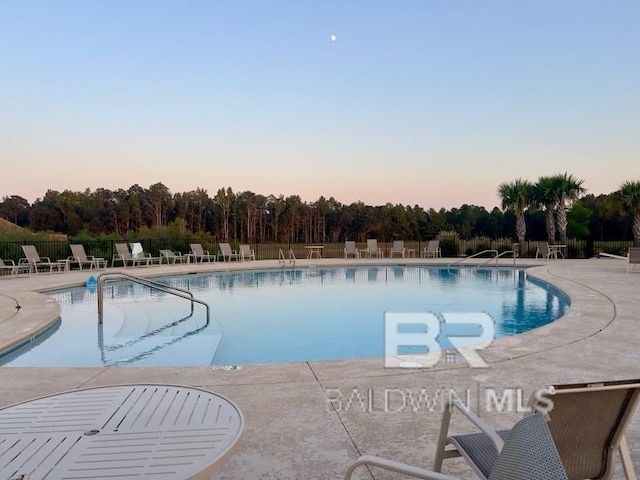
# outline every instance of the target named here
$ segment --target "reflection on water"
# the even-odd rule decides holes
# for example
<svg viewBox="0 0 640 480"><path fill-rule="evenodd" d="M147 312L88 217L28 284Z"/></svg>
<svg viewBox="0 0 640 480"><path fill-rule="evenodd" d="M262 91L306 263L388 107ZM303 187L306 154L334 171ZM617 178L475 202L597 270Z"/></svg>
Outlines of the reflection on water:
<svg viewBox="0 0 640 480"><path fill-rule="evenodd" d="M23 354L4 358L6 364L63 366L86 365L188 365L233 364L351 358L382 355L384 351L384 312L400 313L431 312L441 318L445 312L485 312L496 321L496 336L513 335L547 323L562 316L568 307L568 300L561 292L528 278L525 270L493 268L478 269L468 268L455 269L401 266L364 266L360 267L292 269L195 274L154 279L164 284L188 290L211 306L212 318L208 324L203 309L196 308L191 314L190 302L158 290L124 280L110 281L104 285L104 324L98 328L96 289L78 287L50 293L62 305L61 326L44 341L29 345Z"/></svg>

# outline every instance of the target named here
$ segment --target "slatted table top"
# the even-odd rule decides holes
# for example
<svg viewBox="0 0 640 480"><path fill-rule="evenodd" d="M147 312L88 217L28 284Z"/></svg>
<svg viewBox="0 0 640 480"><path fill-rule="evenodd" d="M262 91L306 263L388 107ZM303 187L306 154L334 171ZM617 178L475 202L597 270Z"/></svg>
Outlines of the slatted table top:
<svg viewBox="0 0 640 480"><path fill-rule="evenodd" d="M242 413L231 401L220 395L197 388L167 385L119 385L72 391L40 398L0 409L0 480L9 480L22 478L59 480L104 478L117 479L154 478L161 479L193 479L208 478L232 453L242 433L244 423Z"/></svg>

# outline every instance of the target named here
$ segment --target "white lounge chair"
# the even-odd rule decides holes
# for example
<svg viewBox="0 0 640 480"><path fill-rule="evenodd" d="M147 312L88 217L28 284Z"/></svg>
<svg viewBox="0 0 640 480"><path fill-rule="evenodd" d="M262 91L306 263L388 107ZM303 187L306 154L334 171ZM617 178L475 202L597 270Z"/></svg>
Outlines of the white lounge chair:
<svg viewBox="0 0 640 480"><path fill-rule="evenodd" d="M4 260L0 259L0 275L17 275L22 273L25 274L29 274L31 271L31 266L27 264L21 265L16 265L14 261L10 259Z"/></svg>
<svg viewBox="0 0 640 480"><path fill-rule="evenodd" d="M360 253L358 249L357 250L356 242L354 241L345 241L344 254L344 258L360 258Z"/></svg>
<svg viewBox="0 0 640 480"><path fill-rule="evenodd" d="M133 266L139 265L143 265L147 266L156 264L158 266L161 262L161 257L154 257L149 253L144 251L144 250L140 242L131 243L131 254L134 259Z"/></svg>
<svg viewBox="0 0 640 480"><path fill-rule="evenodd" d="M366 254L368 258L376 257L380 258L384 257L384 255L383 250L379 247L378 246L377 239L368 239L367 242L367 247Z"/></svg>
<svg viewBox="0 0 640 480"><path fill-rule="evenodd" d="M441 251L439 244L439 240L430 240L425 248L421 254L421 258L437 258L442 256Z"/></svg>
<svg viewBox="0 0 640 480"><path fill-rule="evenodd" d="M640 264L640 247L630 247L628 252L627 259L627 274L631 269L635 269L636 265Z"/></svg>
<svg viewBox="0 0 640 480"><path fill-rule="evenodd" d="M218 262L222 256L222 260L226 262L233 260L231 259L239 260L240 256L238 252L232 249L229 243L221 242L219 245L220 250L218 254Z"/></svg>
<svg viewBox="0 0 640 480"><path fill-rule="evenodd" d="M631 480L636 478L625 436L625 432L640 401L640 379L631 380L550 386L532 393L529 404L531 411L543 413L549 417L549 427L568 476L571 480L613 478L615 453L619 452L626 478ZM490 478L490 466L498 454L500 442L508 435L508 431L497 432L458 401L451 401L444 410L433 470L440 471L444 459L463 456L478 476L482 479ZM454 410L460 413L483 433L468 433L450 436L449 431L451 414Z"/></svg>
<svg viewBox="0 0 640 480"><path fill-rule="evenodd" d="M208 250L204 250L203 246L199 243L193 243L189 245L191 249L190 254L194 261L194 263L203 263L204 261L211 262L215 261L216 259L215 255L210 254Z"/></svg>
<svg viewBox="0 0 640 480"><path fill-rule="evenodd" d="M49 272L58 271L60 272L65 270L68 264L67 261L57 261L55 262L51 261L49 257L40 257L35 246L33 245L21 245L22 249L26 257L19 259L18 265L21 266L29 265L32 270L39 274L42 269Z"/></svg>
<svg viewBox="0 0 640 480"><path fill-rule="evenodd" d="M255 253L254 249L252 249L250 245L246 244L242 244L238 247L240 248L239 254L241 258L242 261L249 260L254 260L255 262Z"/></svg>
<svg viewBox="0 0 640 480"><path fill-rule="evenodd" d="M96 257L89 255L87 255L83 245L81 244L71 244L70 247L72 252L72 256L68 257L70 264L77 264L79 269L82 270L84 266L88 266L90 270L96 268L94 269L106 268L107 264L107 260L103 258Z"/></svg>
<svg viewBox="0 0 640 480"><path fill-rule="evenodd" d="M394 240L391 248L389 252L389 257L392 258L397 255L404 259L405 255L405 252L404 241L402 240Z"/></svg>
<svg viewBox="0 0 640 480"><path fill-rule="evenodd" d="M168 264L185 263L185 259L188 259L189 257L180 253L182 252L175 252L169 249L159 249L160 257L160 265L166 260L167 265Z"/></svg>
<svg viewBox="0 0 640 480"><path fill-rule="evenodd" d="M543 414L537 413L523 418L515 424L504 441L501 437L495 439L499 446L498 451L491 465L488 477L481 477L492 480L567 480L568 477L555 444L548 425ZM459 478L422 468L370 455L364 455L348 467L344 479L350 480L354 470L361 465L367 465L372 470L379 468L402 474L411 477L429 480L455 480Z"/></svg>

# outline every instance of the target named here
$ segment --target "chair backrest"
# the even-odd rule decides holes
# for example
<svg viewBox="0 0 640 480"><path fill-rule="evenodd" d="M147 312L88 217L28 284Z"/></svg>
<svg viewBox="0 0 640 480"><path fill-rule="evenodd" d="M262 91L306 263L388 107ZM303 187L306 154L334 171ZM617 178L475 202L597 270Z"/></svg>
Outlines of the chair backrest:
<svg viewBox="0 0 640 480"><path fill-rule="evenodd" d="M80 262L87 262L88 260L84 247L82 244L71 244L70 247L75 261Z"/></svg>
<svg viewBox="0 0 640 480"><path fill-rule="evenodd" d="M204 250L201 244L197 243L191 243L190 246L192 253L196 255L197 256L201 256L205 255Z"/></svg>
<svg viewBox="0 0 640 480"><path fill-rule="evenodd" d="M547 255L548 254L550 249L549 244L548 242L539 242L537 245L538 252L543 255Z"/></svg>
<svg viewBox="0 0 640 480"><path fill-rule="evenodd" d="M229 243L226 243L222 242L224 243L219 243L219 247L222 253L226 256L231 255L232 253L231 247Z"/></svg>
<svg viewBox="0 0 640 480"><path fill-rule="evenodd" d="M628 257L628 262L632 264L640 264L640 247L631 247L629 248Z"/></svg>
<svg viewBox="0 0 640 480"><path fill-rule="evenodd" d="M393 240L392 251L393 252L402 252L404 249L404 241L402 240L395 240L394 242Z"/></svg>
<svg viewBox="0 0 640 480"><path fill-rule="evenodd" d="M430 240L428 243L426 252L437 252L439 248L439 240Z"/></svg>
<svg viewBox="0 0 640 480"><path fill-rule="evenodd" d="M164 257L171 258L176 257L175 253L172 250L168 249L163 249L159 250L161 256L166 256Z"/></svg>
<svg viewBox="0 0 640 480"><path fill-rule="evenodd" d="M128 245L125 243L116 243L115 246L117 252L120 257L125 260L129 260L132 258Z"/></svg>
<svg viewBox="0 0 640 480"><path fill-rule="evenodd" d="M22 249L25 255L25 256L30 263L36 262L41 262L40 256L39 255L34 245L21 245Z"/></svg>
<svg viewBox="0 0 640 480"><path fill-rule="evenodd" d="M249 256L253 255L250 245L246 244L241 244L239 248L240 248L240 254L244 256L250 255Z"/></svg>
<svg viewBox="0 0 640 480"><path fill-rule="evenodd" d="M354 241L345 241L345 251L348 253L353 253L357 251L356 248L356 242Z"/></svg>
<svg viewBox="0 0 640 480"><path fill-rule="evenodd" d="M566 480L567 476L550 430L542 413L526 416L513 426L495 463L489 476L489 480Z"/></svg>
<svg viewBox="0 0 640 480"><path fill-rule="evenodd" d="M627 427L640 401L640 379L620 381L604 382L594 384L573 384L549 387L535 392L530 403L533 410L547 412L550 419L548 424L569 478L608 478L609 472L613 472L614 454L622 441Z"/></svg>
<svg viewBox="0 0 640 480"><path fill-rule="evenodd" d="M378 252L378 250L377 239L367 239L367 248L369 252Z"/></svg>

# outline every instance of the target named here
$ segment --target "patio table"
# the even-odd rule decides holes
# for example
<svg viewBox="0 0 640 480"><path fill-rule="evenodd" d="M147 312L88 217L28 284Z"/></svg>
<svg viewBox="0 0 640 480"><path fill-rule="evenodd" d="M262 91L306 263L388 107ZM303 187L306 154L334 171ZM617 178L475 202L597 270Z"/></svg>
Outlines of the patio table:
<svg viewBox="0 0 640 480"><path fill-rule="evenodd" d="M5 480L21 478L35 479L80 479L99 478L120 479L144 478L181 479L208 479L233 452L242 433L244 421L241 411L230 401L221 395L196 388L170 385L139 384L99 387L72 391L35 399L0 409L0 479Z"/></svg>

